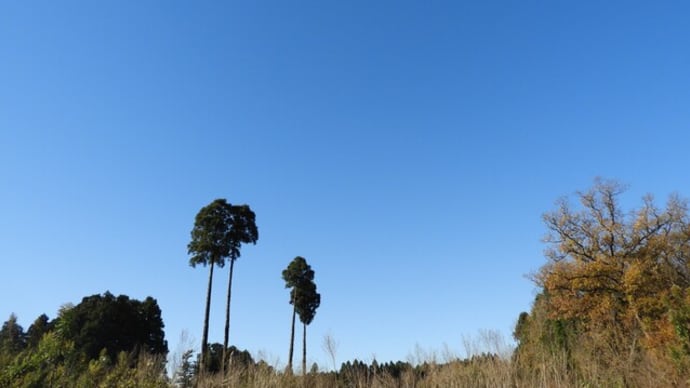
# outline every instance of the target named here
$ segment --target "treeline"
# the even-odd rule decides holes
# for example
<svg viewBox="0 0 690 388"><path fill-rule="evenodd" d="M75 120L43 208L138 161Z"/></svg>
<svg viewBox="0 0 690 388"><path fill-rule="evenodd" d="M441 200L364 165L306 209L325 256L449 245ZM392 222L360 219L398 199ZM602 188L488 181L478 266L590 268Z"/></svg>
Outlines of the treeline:
<svg viewBox="0 0 690 388"><path fill-rule="evenodd" d="M487 386L494 386L508 370L509 363L505 359L493 354L482 354L462 361L456 360L445 363L425 362L418 365L403 361L379 363L375 360L370 363L356 360L343 363L337 371L321 371L315 363L304 375L293 375L289 369L278 369L262 360L254 360L249 352L231 346L225 350L220 342L209 344L206 355L205 372L200 374L200 355L189 349L182 354L179 364L170 376L166 372L167 344L163 337L163 325L155 300L149 298L141 302L122 295L116 297L109 293L85 297L79 305L62 307L57 318L51 320L43 314L25 331L13 315L4 323L0 332L0 387L174 387L181 388L204 387L368 387L372 386L387 387L422 386L426 384L445 385L462 381L464 386L477 386L478 381L485 381Z"/></svg>
<svg viewBox="0 0 690 388"><path fill-rule="evenodd" d="M483 353L464 360L457 359L441 363L431 361L418 364L402 361L379 363L375 360L370 363L356 360L344 362L337 371L320 371L317 364L313 364L307 374L295 375L288 370L278 370L262 361L251 363L247 359L230 361L232 367L223 374L218 373L201 376L194 373L196 364L182 364L193 366L190 370L185 366L181 367L174 380L176 387L187 388L196 386L205 387L296 387L332 388L365 387L443 387L447 386L470 387L500 387L511 381L511 361L495 354Z"/></svg>
<svg viewBox="0 0 690 388"><path fill-rule="evenodd" d="M203 343L200 355L188 349L171 377L165 374L166 347L159 307L151 297L142 302L106 293L85 298L78 306L63 308L53 321L43 314L25 332L13 315L0 329L0 387L70 386L82 387L258 387L441 387L583 387L673 387L690 386L690 218L686 201L673 195L662 208L648 195L636 209L626 209L620 204L625 187L615 181L597 180L591 189L576 194L576 204L565 198L559 201L556 208L543 216L546 227L546 262L532 277L539 290L530 310L517 316L514 337L518 346L511 352L486 353L465 359L452 358L440 363L434 361L370 363L355 360L343 363L338 370L322 371L315 364L307 370L304 352L301 375L292 374L292 364L296 317L302 322L304 345L307 327L320 303L312 269L301 256L294 259L282 273L294 311L287 369L277 369L230 345ZM210 266L209 291L214 266L222 267L229 259L232 279L232 262L238 258L240 243L254 243L258 237L253 214L247 205L234 207L219 199L198 214L189 248L193 263ZM204 332L208 325L208 296ZM229 322L229 303L226 312L226 328Z"/></svg>

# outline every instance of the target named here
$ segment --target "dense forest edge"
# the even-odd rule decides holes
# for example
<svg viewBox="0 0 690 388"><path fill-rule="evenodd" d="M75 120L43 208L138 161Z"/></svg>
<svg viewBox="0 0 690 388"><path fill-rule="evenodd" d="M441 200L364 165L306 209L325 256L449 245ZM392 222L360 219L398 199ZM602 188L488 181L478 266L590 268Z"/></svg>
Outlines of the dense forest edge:
<svg viewBox="0 0 690 388"><path fill-rule="evenodd" d="M53 320L42 314L25 330L11 314L0 330L0 387L448 387L677 387L690 385L690 221L686 199L672 194L662 207L648 194L635 209L623 209L620 201L627 188L617 181L596 179L592 188L556 202L556 207L542 216L545 227L545 263L530 276L537 290L531 309L518 315L513 334L516 346L505 351L493 345L464 358L453 356L420 358L414 361L370 362L352 360L336 365L334 344L327 337L323 348L331 355L332 369L306 364L307 330L321 302L315 270L299 255L287 265L282 275L293 313L288 366L271 365L230 344L229 328L233 265L240 256L242 244L256 244L259 236L254 213L248 205L232 205L223 199L215 200L197 214L188 247L190 265L206 267L209 274L201 351L186 349L174 365L168 365L169 355L160 308L152 296L142 301L106 293L84 297L78 305L64 305ZM207 334L213 268L229 266L224 343L208 343ZM294 357L297 363L293 372L293 353L301 344L303 353Z"/></svg>

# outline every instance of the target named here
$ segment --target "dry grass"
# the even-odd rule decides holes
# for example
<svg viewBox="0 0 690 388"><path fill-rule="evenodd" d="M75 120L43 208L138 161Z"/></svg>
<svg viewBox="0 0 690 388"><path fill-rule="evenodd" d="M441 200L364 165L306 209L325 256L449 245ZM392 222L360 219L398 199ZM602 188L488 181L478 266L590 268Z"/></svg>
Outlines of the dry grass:
<svg viewBox="0 0 690 388"><path fill-rule="evenodd" d="M265 387L310 388L424 388L441 387L504 388L637 387L688 387L687 381L669 374L664 361L638 354L617 354L611 348L609 353L587 343L582 343L580 349L567 353L544 349L539 353L529 355L529 367L500 336L493 332L482 332L476 338L464 338L465 354L460 358L446 348L441 353L441 358L435 352L425 352L418 348L413 356L408 359L409 366L395 375L375 367L342 369L339 373L323 372L302 376L283 373L281 368L270 366L234 368L225 376L209 376L200 381L199 387ZM589 349L598 349L595 353Z"/></svg>

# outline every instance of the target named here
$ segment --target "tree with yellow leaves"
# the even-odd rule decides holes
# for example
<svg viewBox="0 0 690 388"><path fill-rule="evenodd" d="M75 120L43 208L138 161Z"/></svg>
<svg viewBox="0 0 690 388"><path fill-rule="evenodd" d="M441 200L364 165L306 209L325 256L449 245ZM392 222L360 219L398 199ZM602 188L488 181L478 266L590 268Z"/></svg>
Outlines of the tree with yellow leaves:
<svg viewBox="0 0 690 388"><path fill-rule="evenodd" d="M527 321L534 328L538 319L550 322L567 323L569 337L576 336L579 348L589 346L588 362L596 362L601 369L626 367L634 374L643 360L656 368L663 364L677 376L690 376L690 304L686 303L690 294L690 224L686 201L672 195L664 208L657 207L651 196L646 196L639 210L625 211L620 204L625 187L616 181L597 179L590 190L576 193L580 205L575 207L565 198L557 202L557 208L542 217L549 233L545 236L547 262L533 277L542 290L531 315L521 316L518 333L524 356L528 343L536 343L527 329ZM622 374L619 383L630 385L629 378ZM571 367L577 368L570 359Z"/></svg>

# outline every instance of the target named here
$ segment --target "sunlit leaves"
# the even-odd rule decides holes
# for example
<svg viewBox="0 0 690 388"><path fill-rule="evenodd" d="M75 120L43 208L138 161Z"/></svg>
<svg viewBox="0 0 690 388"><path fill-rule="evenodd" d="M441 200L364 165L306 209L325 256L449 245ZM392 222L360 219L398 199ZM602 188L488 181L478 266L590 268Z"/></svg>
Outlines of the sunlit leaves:
<svg viewBox="0 0 690 388"><path fill-rule="evenodd" d="M542 334L550 322L576 322L579 344L589 343L591 354L596 354L598 362L603 362L605 353L614 358L622 352L629 354L629 366L642 359L662 365L667 357L673 358L679 368L682 363L690 372L690 304L685 292L690 286L690 226L686 202L676 195L670 197L665 207L658 207L651 196L644 197L640 208L628 211L622 208L620 198L626 188L617 182L598 179L590 190L577 193L578 206L574 206L566 199L561 199L554 210L542 216L549 233L545 236L547 262L533 278L543 289L542 296L535 305L531 316L521 317L519 331L522 355L529 354L528 348L536 343L530 339L534 333L527 328L542 327Z"/></svg>

